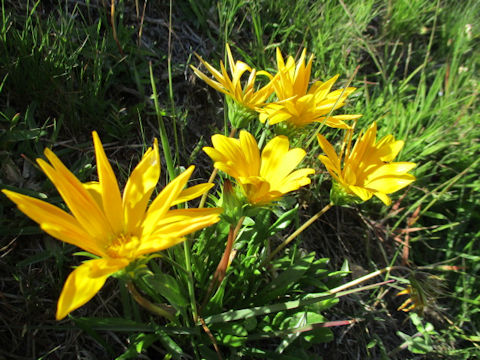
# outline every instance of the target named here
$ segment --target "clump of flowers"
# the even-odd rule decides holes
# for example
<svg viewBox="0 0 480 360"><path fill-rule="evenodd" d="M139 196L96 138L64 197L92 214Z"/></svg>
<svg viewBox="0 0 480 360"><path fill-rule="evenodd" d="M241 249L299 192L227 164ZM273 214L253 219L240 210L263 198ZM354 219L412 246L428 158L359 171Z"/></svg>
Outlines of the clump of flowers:
<svg viewBox="0 0 480 360"><path fill-rule="evenodd" d="M148 203L160 176L160 160L157 142L147 150L142 159L133 171L127 182L122 196L112 168L107 158L97 133L93 132L99 182L80 183L51 150L45 149L45 155L50 164L42 159L37 160L38 164L55 186L71 212L70 214L47 202L8 190L2 190L5 195L16 204L21 211L38 223L45 232L62 241L78 246L98 258L84 262L71 273L66 281L59 299L56 316L57 320L63 319L67 314L88 302L101 288L109 276L125 268L131 263L145 255L167 249L185 240L186 235L217 222L221 209L216 208L202 209L169 209L175 205L193 199L201 195L210 188L212 184L201 184L183 190L195 167L190 167L166 186L155 198L148 207Z"/></svg>
<svg viewBox="0 0 480 360"><path fill-rule="evenodd" d="M307 309L304 304L325 301L324 308L330 307L332 298L363 289L346 290L396 267L388 267L328 290L323 278L312 281L312 275L324 277L345 276L329 272L323 259L315 260L316 254L303 255L301 251L291 251L273 264L269 263L303 231L333 206L363 202L375 196L386 205L392 204L389 195L411 184L416 178L409 172L417 165L412 162L394 162L405 143L390 134L377 141L377 126L375 122L358 136L353 146L354 128L348 121L358 119L360 115L331 115L334 111L345 105L347 98L356 88L350 87L331 91L339 75L326 81L310 83L313 55L307 59L305 48L297 62L290 56L285 60L278 48L276 52L277 73L272 75L264 71L257 71L242 61L235 61L227 43L226 50L230 75L221 61L219 71L199 57L213 79L192 66L195 74L215 89L227 95L229 117L232 127L229 137L218 134L211 136L212 146L203 147L204 152L212 159L214 168L209 182L185 188L194 170L191 165L177 177L168 148L168 138L164 126L160 126L162 143L171 181L151 200L160 177L160 158L157 140L146 152L129 177L122 194L97 132L92 132L99 181L82 183L49 148L45 150L46 160L36 159L39 166L55 186L70 212L65 211L44 201L9 190L1 190L23 212L51 236L85 250L92 259L85 261L70 273L59 296L56 318L60 320L92 299L110 276L120 277L138 304L172 324L194 330L180 333L194 335L204 348L207 337L196 333L202 327L221 358L216 338L224 330L221 346L231 345L228 339L245 315L251 320L259 314L266 315L259 323L259 331L284 325L268 334L302 333L307 329L350 324L355 319L327 324L321 315ZM324 154L318 156L334 180L329 201L325 201L323 208L283 238L284 234L300 218L296 212L300 206L284 211L291 201L280 201L288 194L310 184L314 168L299 166L308 154L305 149L290 145L301 143L308 135L306 126L314 122L347 131L339 154L323 134L316 137ZM262 147L250 132L243 130L235 137L237 128L246 126L257 116L262 132L261 145L271 132L261 124L281 124L299 136L293 139L283 135L274 136ZM411 295L398 309L405 311L424 309L429 287L412 278L409 286L398 295ZM225 208L204 207L218 169L235 180L235 187L227 177L217 196L209 197L212 202ZM234 339L236 345L249 340L248 333L258 325L255 319ZM218 226L202 232L191 247L185 236L219 222ZM153 343L164 331L159 327L150 327L155 330L147 340L138 336L138 341ZM198 208L189 208L183 203L201 196ZM265 75L269 82L260 87L256 86L257 75ZM160 255L151 255L184 242L183 252L173 248ZM274 236L282 242L274 248L270 242ZM284 310L288 302L288 311L270 318L270 314ZM231 276L240 276L239 281L223 282ZM299 319L306 322L298 333ZM373 284L380 287L393 280ZM144 294L153 299L157 304L143 298ZM226 290L227 284L239 287ZM140 343L132 343L131 350ZM237 266L235 273L228 270Z"/></svg>

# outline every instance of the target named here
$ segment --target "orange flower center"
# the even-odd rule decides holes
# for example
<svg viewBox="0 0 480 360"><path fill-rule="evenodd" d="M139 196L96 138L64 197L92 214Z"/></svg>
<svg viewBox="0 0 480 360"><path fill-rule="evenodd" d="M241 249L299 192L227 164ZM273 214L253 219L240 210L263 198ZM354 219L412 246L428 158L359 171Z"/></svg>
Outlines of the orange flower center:
<svg viewBox="0 0 480 360"><path fill-rule="evenodd" d="M114 258L124 258L131 259L135 258L135 252L138 248L140 242L138 237L127 234L120 234L115 238L114 238L106 248L106 252L109 257Z"/></svg>

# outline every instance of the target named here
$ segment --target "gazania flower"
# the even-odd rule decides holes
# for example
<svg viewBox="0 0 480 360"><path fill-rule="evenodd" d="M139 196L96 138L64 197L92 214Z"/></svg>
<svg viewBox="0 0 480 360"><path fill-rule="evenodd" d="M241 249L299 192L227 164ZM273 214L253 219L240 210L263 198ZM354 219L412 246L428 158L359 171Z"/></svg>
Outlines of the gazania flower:
<svg viewBox="0 0 480 360"><path fill-rule="evenodd" d="M409 284L401 291L396 294L396 296L407 295L408 297L397 309L397 311L409 312L413 310L418 313L422 314L426 310L435 312L439 310L439 307L437 302L437 298L445 295L445 286L440 277L428 273L414 272L409 277Z"/></svg>
<svg viewBox="0 0 480 360"><path fill-rule="evenodd" d="M360 135L353 148L350 150L351 136L351 130L348 135L350 139L343 158L337 155L332 145L327 141L325 137L319 134L318 139L320 145L326 156L320 154L319 159L324 164L336 183L348 194L354 195L365 201L369 199L374 195L387 205L391 204L391 200L387 194L393 193L405 187L414 181L415 177L407 172L417 165L412 162L392 162L403 147L404 142L394 139L393 135L388 135L376 142L377 125L373 123L364 134Z"/></svg>
<svg viewBox="0 0 480 360"><path fill-rule="evenodd" d="M93 132L95 151L99 181L83 184L68 170L52 151L45 149L45 155L50 163L40 159L36 161L55 186L70 210L70 214L44 201L7 190L2 190L18 207L25 214L38 223L45 232L60 240L77 246L99 257L86 261L79 266L68 276L59 299L56 316L57 320L63 319L67 314L88 302L101 288L108 277L144 255L169 248L185 240L184 236L218 221L220 209L169 209L174 205L196 198L210 188L212 184L202 184L183 190L194 169L193 165L167 185L156 197L148 208L148 202L160 176L160 160L157 142L145 154L128 179L122 197L112 167L108 161L97 133Z"/></svg>
<svg viewBox="0 0 480 360"><path fill-rule="evenodd" d="M270 83L255 91L255 81L257 75L270 75L264 71L258 72L242 61L234 61L229 45L226 44L227 56L231 74L231 79L228 74L222 61L220 61L220 71L217 70L197 55L199 59L209 72L213 75L214 79L212 79L193 66L191 66L197 76L203 80L209 85L218 91L223 93L232 98L237 104L252 111L257 111L259 107L263 106L266 100L272 93L273 89ZM245 72L250 72L247 82L242 89L241 79Z"/></svg>
<svg viewBox="0 0 480 360"><path fill-rule="evenodd" d="M286 136L278 136L269 141L263 150L261 156L257 143L251 134L242 130L239 139L226 137L219 134L212 136L213 147L204 147L203 150L212 158L215 167L223 171L234 178L242 189L249 203L255 205L264 205L276 200L285 194L310 183L308 176L314 173L314 169L306 168L293 171L302 160L306 154L303 149L297 148L289 150L289 142Z"/></svg>
<svg viewBox="0 0 480 360"><path fill-rule="evenodd" d="M290 56L285 63L280 51L277 47L277 64L278 72L272 80L278 101L269 104L261 110L260 121L264 122L268 119L270 124L276 124L285 121L295 127L303 127L311 123L316 122L324 123L329 127L346 129L351 127L344 121L358 118L362 115L336 115L326 116L332 111L344 106L346 98L356 89L353 87L331 91L333 85L339 76L337 75L325 82L317 81L309 89L309 84L313 59L313 54L309 59L307 64L305 64L306 56L306 49L304 49L300 58L295 67L295 60Z"/></svg>
<svg viewBox="0 0 480 360"><path fill-rule="evenodd" d="M408 312L414 309L422 314L425 307L426 300L424 295L416 287L412 287L412 285L408 285L406 288L396 294L395 296L406 295L410 296L397 308L397 312L398 311Z"/></svg>

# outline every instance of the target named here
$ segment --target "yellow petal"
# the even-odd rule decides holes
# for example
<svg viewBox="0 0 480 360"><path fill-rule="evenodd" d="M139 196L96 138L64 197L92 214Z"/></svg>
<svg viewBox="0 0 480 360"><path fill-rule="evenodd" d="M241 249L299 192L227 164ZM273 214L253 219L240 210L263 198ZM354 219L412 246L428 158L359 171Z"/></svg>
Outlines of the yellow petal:
<svg viewBox="0 0 480 360"><path fill-rule="evenodd" d="M92 182L83 183L83 187L85 188L95 201L99 207L103 210L103 206L102 191L100 183L97 181L90 181Z"/></svg>
<svg viewBox="0 0 480 360"><path fill-rule="evenodd" d="M353 120L361 117L363 115L349 115L345 114L343 115L335 115L327 117L320 117L315 120L316 122L323 123L328 126L333 128L346 129L350 129L353 127L344 122L346 120Z"/></svg>
<svg viewBox="0 0 480 360"><path fill-rule="evenodd" d="M227 58L229 65L229 66L232 72L235 70L235 66L234 59L232 55L230 47L228 43L226 44Z"/></svg>
<svg viewBox="0 0 480 360"><path fill-rule="evenodd" d="M373 195L371 192L364 188L358 186L351 185L347 187L349 188L348 189L364 201L369 200L372 196Z"/></svg>
<svg viewBox="0 0 480 360"><path fill-rule="evenodd" d="M55 186L68 207L82 227L90 236L99 240L107 238L111 231L111 227L103 211L82 184L64 165L51 150L45 148L45 155L52 165L41 159L36 159L39 165Z"/></svg>
<svg viewBox="0 0 480 360"><path fill-rule="evenodd" d="M212 183L203 183L188 188L182 191L175 201L173 201L172 206L176 205L180 203L183 203L196 198L202 195L213 187L215 185Z"/></svg>
<svg viewBox="0 0 480 360"><path fill-rule="evenodd" d="M122 201L118 183L111 166L107 158L98 135L94 130L93 136L97 165L97 169L101 190L103 209L105 214L109 221L114 233L120 233L123 229L123 214Z"/></svg>
<svg viewBox="0 0 480 360"><path fill-rule="evenodd" d="M245 158L246 162L249 166L248 175L258 175L260 172L260 153L257 142L253 136L249 132L242 130L240 133L240 145Z"/></svg>
<svg viewBox="0 0 480 360"><path fill-rule="evenodd" d="M227 160L225 156L220 152L214 148L212 147L203 147L203 151L215 162L223 162Z"/></svg>
<svg viewBox="0 0 480 360"><path fill-rule="evenodd" d="M58 301L56 319L61 320L72 311L87 303L101 288L104 284L108 276L118 271L128 265L128 261L123 259L105 259L100 259L90 260L85 262L74 270L68 277L65 283L61 294Z"/></svg>
<svg viewBox="0 0 480 360"><path fill-rule="evenodd" d="M181 193L194 170L194 166L192 165L168 184L157 196L150 205L142 225L142 237L149 236L158 226L158 222L167 212Z"/></svg>
<svg viewBox="0 0 480 360"><path fill-rule="evenodd" d="M158 181L160 174L160 161L157 141L155 140L153 149L149 148L131 174L124 189L123 200L124 215L126 226L125 233L135 234L137 231L145 215L145 211L147 207L150 197Z"/></svg>
<svg viewBox="0 0 480 360"><path fill-rule="evenodd" d="M408 174L403 175L399 175L385 176L374 180L367 183L365 186L373 190L387 194L393 193L407 186L415 180L415 176Z"/></svg>
<svg viewBox="0 0 480 360"><path fill-rule="evenodd" d="M392 201L391 200L389 196L383 193L379 192L375 192L374 195L382 201L386 206L390 206Z"/></svg>
<svg viewBox="0 0 480 360"><path fill-rule="evenodd" d="M227 95L231 95L225 88L222 84L218 82L213 80L200 71L198 69L191 65L191 67L194 71L195 74L204 81L210 86L214 88L214 89ZM221 73L218 73L220 77L221 77Z"/></svg>
<svg viewBox="0 0 480 360"><path fill-rule="evenodd" d="M323 151L331 161L333 166L335 170L335 172L339 173L341 172L340 161L340 160L335 151L333 146L330 143L323 135L319 134L318 133L317 137L319 144Z"/></svg>
<svg viewBox="0 0 480 360"><path fill-rule="evenodd" d="M341 170L335 167L330 158L327 157L322 155L319 155L319 159L324 165L327 169L330 174L337 182L341 182L339 178L340 174L341 174Z"/></svg>
<svg viewBox="0 0 480 360"><path fill-rule="evenodd" d="M314 174L316 170L309 168L300 169L295 171L291 173L282 180L280 184L273 190L277 190L283 194L296 190L303 186L310 184L312 182L308 176Z"/></svg>
<svg viewBox="0 0 480 360"><path fill-rule="evenodd" d="M265 175L265 178L270 181L271 184L276 184L274 183L282 182L284 178L290 174L298 165L302 161L306 154L305 150L298 148L289 150L283 157L280 166L275 170L277 171ZM276 185L271 187L276 188Z"/></svg>
<svg viewBox="0 0 480 360"><path fill-rule="evenodd" d="M389 137L390 136L386 136L384 139L388 140L384 142L381 140L377 145L379 148L379 155L378 155L381 159L382 161L389 162L393 161L399 153L403 147L404 145L404 141L400 140L396 141L395 142L392 135L391 140L393 141L388 141Z"/></svg>
<svg viewBox="0 0 480 360"><path fill-rule="evenodd" d="M416 164L412 162L395 162L391 163L385 164L379 167L373 172L369 175L373 179L385 176L403 175L409 171L416 167Z"/></svg>
<svg viewBox="0 0 480 360"><path fill-rule="evenodd" d="M287 154L289 147L289 139L285 136L277 136L269 141L264 148L261 155L261 163L260 176L266 179L272 179L275 175L278 170L283 164L283 157Z"/></svg>
<svg viewBox="0 0 480 360"><path fill-rule="evenodd" d="M1 190L5 195L18 206L19 210L25 214L40 225L42 229L50 235L64 242L72 244L89 252L100 256L104 255L103 247L83 229L76 219L72 216L59 208L41 200L7 190Z"/></svg>
<svg viewBox="0 0 480 360"><path fill-rule="evenodd" d="M221 153L224 157L224 161L226 166L222 166L222 170L226 171L228 175L237 178L241 176L247 176L251 175L251 170L249 165L246 159L246 155L243 150L239 139L230 138L222 135L217 134L212 137L212 143L217 151ZM218 164L215 164L215 167L218 167ZM230 165L234 164L234 166Z"/></svg>
<svg viewBox="0 0 480 360"><path fill-rule="evenodd" d="M147 237L143 240L136 252L137 256L167 249L185 240L185 236L219 221L219 215L223 209L219 208L207 208L205 209L185 209L171 210L161 219L157 222L155 230Z"/></svg>

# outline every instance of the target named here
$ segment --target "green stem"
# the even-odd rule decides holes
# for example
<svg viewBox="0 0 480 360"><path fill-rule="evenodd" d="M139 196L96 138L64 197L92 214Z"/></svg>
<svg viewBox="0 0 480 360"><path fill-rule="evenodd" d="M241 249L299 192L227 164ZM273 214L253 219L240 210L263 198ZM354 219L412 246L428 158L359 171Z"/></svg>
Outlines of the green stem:
<svg viewBox="0 0 480 360"><path fill-rule="evenodd" d="M167 309L153 303L143 297L137 290L134 285L132 281L127 281L127 287L130 293L136 302L141 306L152 313L160 316L164 317L172 322L176 322L174 315Z"/></svg>
<svg viewBox="0 0 480 360"><path fill-rule="evenodd" d="M193 321L197 323L198 315L197 307L194 288L194 282L192 270L191 265L191 255L190 240L186 240L183 244L184 248L185 261L186 265L187 277L188 281L187 284L190 302L192 313Z"/></svg>
<svg viewBox="0 0 480 360"><path fill-rule="evenodd" d="M267 265L274 257L274 256L284 248L301 233L309 226L331 208L334 204L331 202L321 210L307 221L299 228L293 233L276 248L270 255L261 265L261 267Z"/></svg>
<svg viewBox="0 0 480 360"><path fill-rule="evenodd" d="M179 156L179 144L177 132L176 121L176 114L174 98L173 91L173 84L171 64L171 45L172 23L172 0L170 0L169 19L168 47L167 70L168 68L168 83L169 95L171 106L173 131L174 135L175 147L175 155L178 162Z"/></svg>
<svg viewBox="0 0 480 360"><path fill-rule="evenodd" d="M158 95L153 75L153 71L151 62L149 62L150 77L153 94L152 93L156 113L159 126L159 130L162 147L166 162L170 180L173 180L175 177L175 171L171 154L167 135L165 126L161 112L158 100Z"/></svg>
<svg viewBox="0 0 480 360"><path fill-rule="evenodd" d="M345 292L344 290L352 287L362 283L366 281L382 274L386 272L390 273L392 271L397 270L401 270L412 271L408 268L403 266L390 266L385 268L378 270L359 278L353 280L347 283L335 288L330 290L329 293L332 294L341 293L341 297L347 295L351 292Z"/></svg>

